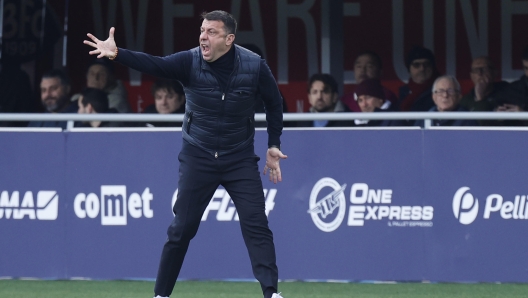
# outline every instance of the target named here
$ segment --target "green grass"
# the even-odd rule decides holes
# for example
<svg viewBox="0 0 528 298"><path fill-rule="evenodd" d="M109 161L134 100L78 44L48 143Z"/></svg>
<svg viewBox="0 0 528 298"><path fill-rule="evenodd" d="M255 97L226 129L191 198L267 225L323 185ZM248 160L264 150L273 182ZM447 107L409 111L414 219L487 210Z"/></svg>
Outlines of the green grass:
<svg viewBox="0 0 528 298"><path fill-rule="evenodd" d="M278 285L285 298L389 298L481 298L528 297L528 284L422 284L418 283L386 284L330 283L285 282ZM153 296L153 282L139 281L64 281L0 280L0 297L45 298L58 298L62 297L83 298L148 298ZM259 284L250 282L214 282L186 281L177 283L172 297L199 298L261 298Z"/></svg>

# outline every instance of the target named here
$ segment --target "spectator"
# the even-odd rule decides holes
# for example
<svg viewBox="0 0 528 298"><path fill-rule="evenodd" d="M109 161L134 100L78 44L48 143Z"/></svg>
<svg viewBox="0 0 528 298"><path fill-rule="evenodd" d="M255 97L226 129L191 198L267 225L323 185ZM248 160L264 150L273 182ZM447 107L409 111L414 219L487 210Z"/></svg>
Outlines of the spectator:
<svg viewBox="0 0 528 298"><path fill-rule="evenodd" d="M497 108L497 94L504 90L508 85L508 83L503 81L499 82L495 82L495 69L489 57L483 56L474 59L471 66L470 76L472 81L473 81L474 87L469 93L462 97L460 105L471 111L491 111Z"/></svg>
<svg viewBox="0 0 528 298"><path fill-rule="evenodd" d="M0 68L0 113L24 113L33 112L35 105L34 107L33 95L29 76L24 71L20 69L20 66L13 63L10 63L4 59L0 63L2 64ZM4 121L0 121L0 126L8 127L21 126L27 126L29 122L11 121L13 122Z"/></svg>
<svg viewBox="0 0 528 298"><path fill-rule="evenodd" d="M459 82L452 76L446 75L440 77L435 80L432 88L433 98L435 106L429 110L432 112L444 112L467 111L467 109L459 105L461 98L461 90ZM471 120L444 120L432 119L432 126L476 126L478 125L477 121ZM415 126L424 126L424 120L419 120L415 122Z"/></svg>
<svg viewBox="0 0 528 298"><path fill-rule="evenodd" d="M366 79L381 79L382 71L382 61L378 54L372 51L366 51L359 54L356 59L354 65L354 75L356 83L359 84ZM360 107L359 107L355 97L355 92L353 92L344 96L343 96L342 100L352 111L357 112L361 111ZM394 93L388 89L382 86L384 94L384 99L388 99L392 103L393 107L398 103L398 99Z"/></svg>
<svg viewBox="0 0 528 298"><path fill-rule="evenodd" d="M523 52L522 57L522 61L524 73L519 80L515 81L511 83L510 88L517 93L517 95L521 98L523 102L528 102L528 47L526 47Z"/></svg>
<svg viewBox="0 0 528 298"><path fill-rule="evenodd" d="M132 111L128 102L128 97L126 89L120 80L117 80L115 76L114 65L104 58L102 59L95 59L89 66L86 75L86 86L89 88L93 88L102 90L106 92L108 95L109 109L115 108L119 113L128 113ZM72 97L72 101L77 100L81 94L76 94Z"/></svg>
<svg viewBox="0 0 528 298"><path fill-rule="evenodd" d="M385 99L386 94L383 87L378 79L365 79L356 87L355 94L358 106L359 106L362 112L385 112L398 111L389 100ZM402 121L390 120L360 120L358 119L354 121L356 126L394 126L403 125Z"/></svg>
<svg viewBox="0 0 528 298"><path fill-rule="evenodd" d="M168 80L160 80L155 81L152 87L152 93L155 103L145 108L144 113L163 114L185 114L185 95L183 87L178 81ZM183 122L150 122L145 125L151 127L181 127Z"/></svg>
<svg viewBox="0 0 528 298"><path fill-rule="evenodd" d="M334 77L328 74L315 74L310 78L308 86L308 98L311 106L309 112L314 113L349 112L350 110L339 98L338 89L338 85ZM297 126L302 127L326 127L349 126L353 126L353 121L340 121L318 120L313 121L301 121L297 123Z"/></svg>
<svg viewBox="0 0 528 298"><path fill-rule="evenodd" d="M77 113L77 102L69 102L68 97L70 90L70 81L66 74L62 70L56 69L48 72L43 75L40 85L41 101L43 106L48 113ZM28 124L29 127L61 127L62 129L66 129L67 123L66 121L33 121Z"/></svg>
<svg viewBox="0 0 528 298"><path fill-rule="evenodd" d="M399 107L401 111L429 111L434 105L432 97L431 88L436 77L438 76L436 67L435 58L432 52L428 49L416 46L409 52L406 62L407 67L409 71L410 77L408 84L399 88Z"/></svg>
<svg viewBox="0 0 528 298"><path fill-rule="evenodd" d="M116 109L109 109L108 104L108 94L100 89L92 88L87 88L81 92L78 101L78 114L92 114L113 113L117 113ZM94 121L89 122L85 122L76 126L95 127L93 128L102 127L120 127L124 125L120 122Z"/></svg>
<svg viewBox="0 0 528 298"><path fill-rule="evenodd" d="M497 111L523 111L528 110L528 47L526 47L523 52L522 57L522 61L524 73L519 80L513 82L506 88L500 92L497 97L498 101Z"/></svg>

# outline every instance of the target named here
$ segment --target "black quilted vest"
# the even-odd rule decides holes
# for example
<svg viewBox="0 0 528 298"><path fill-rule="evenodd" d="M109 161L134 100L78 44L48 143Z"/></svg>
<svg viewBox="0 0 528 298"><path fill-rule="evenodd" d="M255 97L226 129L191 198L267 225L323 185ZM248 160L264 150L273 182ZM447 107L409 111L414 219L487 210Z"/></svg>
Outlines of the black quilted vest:
<svg viewBox="0 0 528 298"><path fill-rule="evenodd" d="M191 144L200 148L216 157L238 152L253 146L255 130L254 125L255 102L258 85L260 66L260 57L252 52L235 45L235 58L233 71L229 78L227 88L223 91L207 62L202 59L200 47L192 48L193 62L188 84L185 88L186 100L186 112L183 125L183 138Z"/></svg>

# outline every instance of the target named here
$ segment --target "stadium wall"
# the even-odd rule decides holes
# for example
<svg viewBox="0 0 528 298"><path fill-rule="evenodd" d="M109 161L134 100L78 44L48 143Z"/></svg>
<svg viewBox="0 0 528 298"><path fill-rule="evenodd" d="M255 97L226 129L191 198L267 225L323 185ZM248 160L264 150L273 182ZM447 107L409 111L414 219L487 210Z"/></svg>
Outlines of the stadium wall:
<svg viewBox="0 0 528 298"><path fill-rule="evenodd" d="M263 177L268 217L275 238L280 278L293 280L502 282L528 282L527 241L524 236L528 226L528 215L526 179L528 172L525 152L528 145L527 131L445 130L285 130L283 136L283 151L290 157L281 163L283 182L275 185ZM20 132L0 132L0 273L0 277L123 279L151 279L155 277L167 226L173 217L171 207L176 197L178 177L178 154L181 144L181 131L120 131ZM204 215L198 235L192 242L180 276L184 279L253 279L250 264L242 239L235 208L223 188L219 187ZM266 131L257 131L255 146L258 155L264 156L267 140Z"/></svg>

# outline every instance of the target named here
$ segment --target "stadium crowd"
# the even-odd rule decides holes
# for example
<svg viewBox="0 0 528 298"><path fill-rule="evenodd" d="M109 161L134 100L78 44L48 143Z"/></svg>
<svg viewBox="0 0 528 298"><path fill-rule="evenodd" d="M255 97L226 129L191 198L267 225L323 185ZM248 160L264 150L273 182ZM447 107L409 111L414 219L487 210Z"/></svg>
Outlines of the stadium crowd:
<svg viewBox="0 0 528 298"><path fill-rule="evenodd" d="M427 112L462 111L516 112L528 110L528 46L523 52L521 57L524 71L524 75L516 81L510 83L497 80L496 69L490 58L485 56L475 58L468 67L473 87L467 94L463 94L458 80L453 76L441 74L437 68L434 54L427 48L415 46L408 53L405 61L409 75L408 83L400 87L397 95L382 84L383 63L380 56L373 51L362 52L356 58L354 64L354 73L356 84L353 91L341 96L337 81L331 74L318 73L311 76L307 85L307 94L310 113L353 112L386 112L409 111ZM133 112L129 104L127 91L121 80L116 78L113 62L105 58L93 60L86 71L86 86L81 92L71 95L71 82L65 71L58 69L50 70L43 75L40 82L40 98L43 111L47 113L128 113ZM1 78L0 112L32 112L29 78L19 70ZM155 103L145 108L144 113L173 114L183 114L185 110L185 94L182 86L178 81L156 80L150 92ZM423 126L425 121L383 120L358 120L347 121L301 121L289 126L308 127L398 126ZM432 126L516 126L528 124L524 121L433 120ZM75 127L108 127L131 126L139 127L170 126L181 126L182 122L125 123L92 121L85 123L75 123ZM28 123L28 127L59 127L66 128L66 121L33 121ZM21 126L16 122L0 122L0 126ZM262 55L259 49L250 45L244 45L258 54ZM261 103L256 103L256 112L264 112ZM287 112L286 102L283 98L284 111Z"/></svg>

